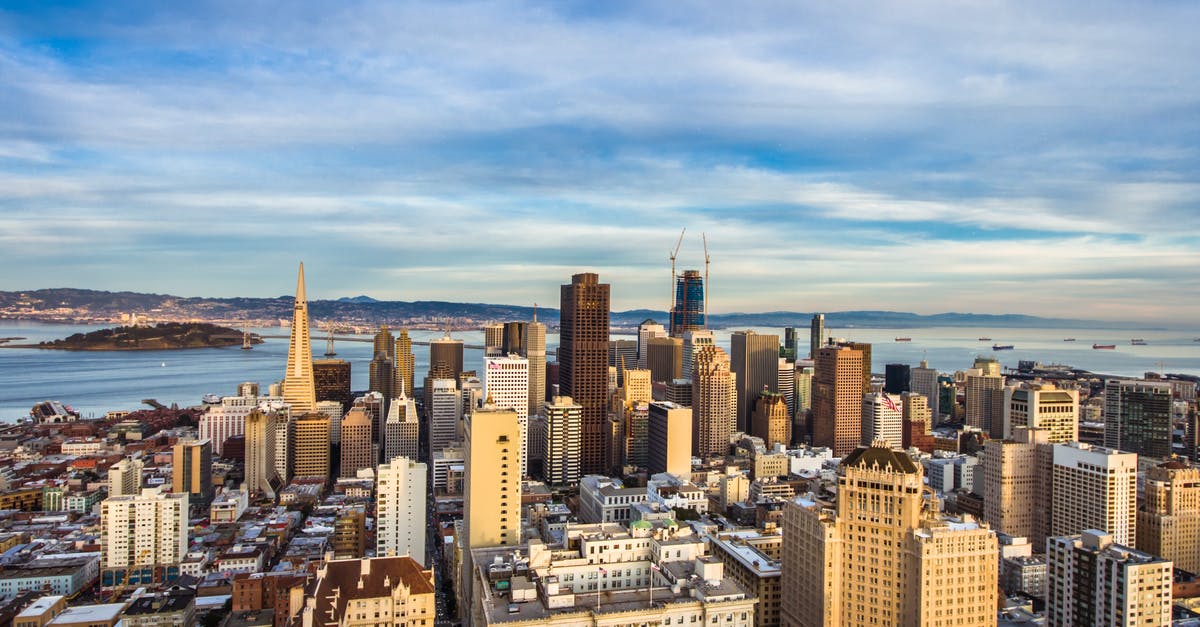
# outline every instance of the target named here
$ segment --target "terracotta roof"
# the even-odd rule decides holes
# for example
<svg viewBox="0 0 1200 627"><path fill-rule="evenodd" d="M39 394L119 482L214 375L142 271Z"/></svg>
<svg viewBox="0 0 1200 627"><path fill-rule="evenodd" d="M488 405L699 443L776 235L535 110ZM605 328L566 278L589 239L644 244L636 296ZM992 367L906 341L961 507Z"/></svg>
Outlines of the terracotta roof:
<svg viewBox="0 0 1200 627"><path fill-rule="evenodd" d="M915 474L919 471L916 465L908 455L902 451L894 450L887 446L881 446L876 444L869 447L860 447L846 457L842 462L842 466L851 467L870 468L877 465L880 469L909 474Z"/></svg>
<svg viewBox="0 0 1200 627"><path fill-rule="evenodd" d="M315 598L316 605L313 617L315 625L336 625L344 615L348 603L353 600L392 596L394 588L402 584L409 588L409 596L435 593L431 571L424 570L419 563L409 556L338 560L326 562L326 576L315 579L306 592L308 596ZM363 570L369 571L363 576ZM359 588L360 578L363 584Z"/></svg>
<svg viewBox="0 0 1200 627"><path fill-rule="evenodd" d="M1180 470L1189 469L1190 466L1176 459L1170 459L1158 465L1157 467L1172 470Z"/></svg>

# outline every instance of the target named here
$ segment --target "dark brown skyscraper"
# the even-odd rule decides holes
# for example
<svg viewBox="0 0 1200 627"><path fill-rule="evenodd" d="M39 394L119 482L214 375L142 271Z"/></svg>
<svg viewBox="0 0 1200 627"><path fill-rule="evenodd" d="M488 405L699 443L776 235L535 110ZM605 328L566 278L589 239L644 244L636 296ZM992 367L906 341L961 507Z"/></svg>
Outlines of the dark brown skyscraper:
<svg viewBox="0 0 1200 627"><path fill-rule="evenodd" d="M429 343L430 353L430 372L440 364L448 367L453 379L457 379L459 374L463 371L464 349L463 341L451 338L448 333L442 338L433 340Z"/></svg>
<svg viewBox="0 0 1200 627"><path fill-rule="evenodd" d="M338 359L321 359L313 361L314 384L317 401L336 401L342 403L344 411L349 408L352 401L351 392L351 365L349 361Z"/></svg>
<svg viewBox="0 0 1200 627"><path fill-rule="evenodd" d="M560 368L560 395L571 397L582 409L582 446L581 475L606 472L606 440L604 432L607 404L610 285L599 283L596 273L581 273L573 276L571 284L561 286L560 309L560 341L558 353Z"/></svg>

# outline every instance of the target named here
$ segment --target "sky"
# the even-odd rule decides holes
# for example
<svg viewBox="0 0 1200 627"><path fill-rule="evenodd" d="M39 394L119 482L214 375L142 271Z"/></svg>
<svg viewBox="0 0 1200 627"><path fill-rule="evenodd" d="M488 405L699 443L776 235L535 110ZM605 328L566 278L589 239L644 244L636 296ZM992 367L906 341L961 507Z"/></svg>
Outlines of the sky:
<svg viewBox="0 0 1200 627"><path fill-rule="evenodd" d="M1075 318L1192 323L1200 314L1200 3L1074 1L842 2L236 2L4 2L0 9L0 290L72 287L209 296L279 296L293 291L297 262L305 261L309 298L352 297L557 305L559 288L575 272L594 271L611 284L613 309L667 308L670 297L670 252L686 227L678 268L702 268L707 236L712 313L785 310L1016 313Z"/></svg>

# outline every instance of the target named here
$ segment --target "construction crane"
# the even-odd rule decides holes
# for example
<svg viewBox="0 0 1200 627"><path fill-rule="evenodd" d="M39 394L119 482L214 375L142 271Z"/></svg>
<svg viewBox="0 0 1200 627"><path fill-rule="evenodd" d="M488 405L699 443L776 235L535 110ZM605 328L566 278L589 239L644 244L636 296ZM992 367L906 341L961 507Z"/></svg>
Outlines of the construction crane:
<svg viewBox="0 0 1200 627"><path fill-rule="evenodd" d="M709 323L708 303L711 298L711 285L709 281L709 270L710 258L707 249L706 234L702 232L702 239L705 262L704 288L706 292L704 299L704 312L705 320L704 327L707 331Z"/></svg>
<svg viewBox="0 0 1200 627"><path fill-rule="evenodd" d="M671 268L671 310L668 315L669 319L669 328L673 337L674 335L674 312L676 304L676 260L677 254L681 246L684 235L686 232L686 228L683 228L674 249L670 254Z"/></svg>

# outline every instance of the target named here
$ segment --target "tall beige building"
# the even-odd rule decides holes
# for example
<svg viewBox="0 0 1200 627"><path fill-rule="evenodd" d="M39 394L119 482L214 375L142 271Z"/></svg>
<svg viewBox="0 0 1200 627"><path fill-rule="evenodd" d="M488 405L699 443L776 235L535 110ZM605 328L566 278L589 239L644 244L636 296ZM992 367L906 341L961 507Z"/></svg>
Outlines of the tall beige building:
<svg viewBox="0 0 1200 627"><path fill-rule="evenodd" d="M132 586L162 582L179 575L178 567L187 552L189 496L187 492L167 493L160 487L143 489L140 494L110 497L101 502L101 585L106 588L127 585Z"/></svg>
<svg viewBox="0 0 1200 627"><path fill-rule="evenodd" d="M1018 386L1008 386L1004 388L1003 412L1004 428L1004 437L1011 437L1014 428L1023 426L1044 429L1049 433L1050 441L1056 443L1062 443L1078 441L1079 392L1075 390L1063 390L1050 383L1024 383Z"/></svg>
<svg viewBox="0 0 1200 627"><path fill-rule="evenodd" d="M844 346L825 346L817 349L812 384L813 428L813 445L832 449L835 456L839 457L847 455L859 445L861 439L864 355L862 351Z"/></svg>
<svg viewBox="0 0 1200 627"><path fill-rule="evenodd" d="M464 434L465 474L464 481L463 554L464 564L460 572L464 574L462 585L466 593L464 598L470 599L470 577L473 567L470 563L470 551L478 548L520 544L521 538L521 501L522 497L521 456L521 428L517 411L510 409L500 409L493 405L486 405L467 414Z"/></svg>
<svg viewBox="0 0 1200 627"><path fill-rule="evenodd" d="M1085 530L1080 534L1053 538L1048 542L1047 561L1047 624L1059 627L1109 627L1162 626L1171 624L1173 566L1170 561L1132 549L1114 541L1113 535L1097 530Z"/></svg>
<svg viewBox="0 0 1200 627"><path fill-rule="evenodd" d="M402 395L392 400L384 427L383 460L387 462L401 455L416 460L419 455L420 434L418 414L415 401L407 396Z"/></svg>
<svg viewBox="0 0 1200 627"><path fill-rule="evenodd" d="M992 438L1003 438L1004 394L1004 377L1000 374L999 363L994 360L977 359L973 368L966 371L965 384L965 424L982 430Z"/></svg>
<svg viewBox="0 0 1200 627"><path fill-rule="evenodd" d="M689 444L692 439L690 433L693 427L693 413L691 408L684 407L668 402L657 402L649 404L647 434L647 448L648 468L651 475L666 472L689 480L691 473L691 457Z"/></svg>
<svg viewBox="0 0 1200 627"><path fill-rule="evenodd" d="M274 416L269 415L258 409L254 409L245 417L245 484L250 496L260 491L269 497L274 497L279 480L275 465L276 423Z"/></svg>
<svg viewBox="0 0 1200 627"><path fill-rule="evenodd" d="M1080 443L1053 445L1053 497L1050 536L1076 535L1086 530L1099 530L1111 535L1118 544L1130 546L1136 542L1138 456L1134 453L1126 453Z"/></svg>
<svg viewBox="0 0 1200 627"><path fill-rule="evenodd" d="M293 450L293 477L321 477L328 478L330 474L330 419L322 414L308 413L294 420ZM342 445L346 447L346 423L344 419Z"/></svg>
<svg viewBox="0 0 1200 627"><path fill-rule="evenodd" d="M1176 567L1193 573L1200 572L1200 470L1177 460L1169 460L1148 470L1145 474L1143 493L1137 516L1137 549L1172 561Z"/></svg>
<svg viewBox="0 0 1200 627"><path fill-rule="evenodd" d="M141 492L142 474L145 465L140 458L126 457L109 468L108 473L108 496L119 496L137 494Z"/></svg>
<svg viewBox="0 0 1200 627"><path fill-rule="evenodd" d="M394 347L394 372L393 393L399 396L402 389L404 395L408 397L414 397L414 384L415 356L413 352L411 339L406 329L401 329L396 337Z"/></svg>
<svg viewBox="0 0 1200 627"><path fill-rule="evenodd" d="M372 421L366 410L359 405L350 410L342 420L341 429L340 462L340 478L351 478L356 477L359 470L375 467L375 447L371 439Z"/></svg>
<svg viewBox="0 0 1200 627"><path fill-rule="evenodd" d="M837 504L822 503L803 496L788 504L784 512L782 570L782 624L792 626L849 627L887 625L920 627L996 624L998 564L998 545L995 533L968 517L950 518L939 514L938 500L924 488L922 468L902 452L881 445L855 449L839 466Z"/></svg>
<svg viewBox="0 0 1200 627"><path fill-rule="evenodd" d="M789 445L791 441L791 419L784 395L767 392L763 392L756 401L751 424L751 435L762 438L765 446L769 449L773 448L776 444Z"/></svg>
<svg viewBox="0 0 1200 627"><path fill-rule="evenodd" d="M729 358L723 349L714 345L708 345L699 349L693 356L691 402L694 424L691 437L692 454L702 458L727 455L732 434L736 429L737 411L737 376L732 372Z"/></svg>
<svg viewBox="0 0 1200 627"><path fill-rule="evenodd" d="M1018 427L1013 439L986 441L982 460L984 482L982 493L984 497L984 521L997 531L1013 536L1028 538L1033 546L1041 553L1049 534L1052 503L1053 447L1049 440L1050 434L1047 430Z"/></svg>
<svg viewBox="0 0 1200 627"><path fill-rule="evenodd" d="M408 555L422 564L426 564L427 510L427 465L407 457L400 456L378 466L377 473L376 542L376 554L380 556L397 556Z"/></svg>
<svg viewBox="0 0 1200 627"><path fill-rule="evenodd" d="M309 329L309 320L306 296L303 262L299 264L296 296L291 327L287 366L282 386L282 395L294 413L299 413L315 411L316 399Z"/></svg>
<svg viewBox="0 0 1200 627"><path fill-rule="evenodd" d="M542 404L547 398L546 381L546 325L537 321L535 310L534 320L525 326L523 356L528 360L529 370L529 386L528 391L529 415L536 415Z"/></svg>
<svg viewBox="0 0 1200 627"><path fill-rule="evenodd" d="M213 494L211 475L212 467L212 446L210 440L181 440L173 447L172 470L172 492L190 492L190 503L207 505Z"/></svg>

